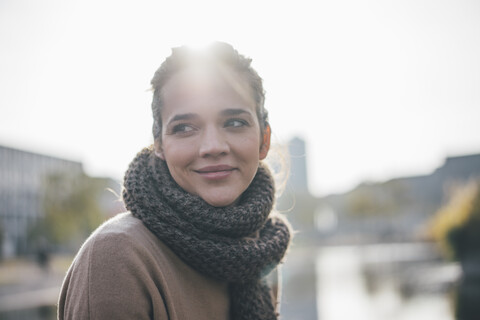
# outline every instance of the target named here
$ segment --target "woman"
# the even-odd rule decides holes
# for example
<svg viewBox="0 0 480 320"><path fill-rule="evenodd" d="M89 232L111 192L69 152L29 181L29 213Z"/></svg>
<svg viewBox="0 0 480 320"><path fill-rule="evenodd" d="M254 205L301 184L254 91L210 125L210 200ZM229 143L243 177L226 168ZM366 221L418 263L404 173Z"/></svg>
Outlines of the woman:
<svg viewBox="0 0 480 320"><path fill-rule="evenodd" d="M154 145L139 152L127 170L124 181L123 199L129 212L119 215L105 223L94 232L81 248L68 272L63 284L59 302L59 319L277 319L275 297L263 278L282 260L290 240L289 227L284 219L271 213L274 200L274 186L269 170L261 162L269 152L271 131L264 106L264 95L261 77L250 66L251 60L241 55L228 44L215 43L203 52L194 51L184 47L176 48L156 72L152 80L153 94L152 108L154 121L153 129Z"/></svg>

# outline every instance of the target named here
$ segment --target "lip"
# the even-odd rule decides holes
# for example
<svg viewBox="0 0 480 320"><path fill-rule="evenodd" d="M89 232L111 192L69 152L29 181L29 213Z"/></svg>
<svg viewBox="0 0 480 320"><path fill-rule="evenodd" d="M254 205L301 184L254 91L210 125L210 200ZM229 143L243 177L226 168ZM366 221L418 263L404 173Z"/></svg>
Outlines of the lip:
<svg viewBox="0 0 480 320"><path fill-rule="evenodd" d="M218 180L226 178L230 176L236 168L233 167L228 165L216 165L214 166L209 166L203 167L194 171L204 178L208 179L209 180Z"/></svg>

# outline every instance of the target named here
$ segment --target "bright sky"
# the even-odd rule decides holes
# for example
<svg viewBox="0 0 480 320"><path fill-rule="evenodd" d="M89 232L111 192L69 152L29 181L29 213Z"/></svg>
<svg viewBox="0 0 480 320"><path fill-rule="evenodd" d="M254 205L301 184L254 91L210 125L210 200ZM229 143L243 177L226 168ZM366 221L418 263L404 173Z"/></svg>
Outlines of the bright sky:
<svg viewBox="0 0 480 320"><path fill-rule="evenodd" d="M363 180L383 180L402 175L426 174L440 165L446 156L480 152L480 2L476 0L359 0L297 1L132 1L0 0L0 144L82 161L89 174L120 178L136 152L152 142L149 82L156 69L174 46L217 40L229 42L242 53L254 59L253 65L264 79L272 127L279 143L298 135L306 140L311 191L317 195L346 191Z"/></svg>

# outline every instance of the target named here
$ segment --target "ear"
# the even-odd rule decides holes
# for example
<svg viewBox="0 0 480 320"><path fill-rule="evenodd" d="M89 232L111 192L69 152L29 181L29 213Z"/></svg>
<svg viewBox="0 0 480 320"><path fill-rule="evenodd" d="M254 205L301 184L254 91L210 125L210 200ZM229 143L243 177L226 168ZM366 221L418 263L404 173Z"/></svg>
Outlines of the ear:
<svg viewBox="0 0 480 320"><path fill-rule="evenodd" d="M163 160L165 160L165 158L163 150L161 146L161 143L157 138L154 143L154 152L156 156Z"/></svg>
<svg viewBox="0 0 480 320"><path fill-rule="evenodd" d="M261 144L259 156L259 160L263 160L266 158L270 147L271 131L270 125L267 122L266 124L263 135L262 144Z"/></svg>

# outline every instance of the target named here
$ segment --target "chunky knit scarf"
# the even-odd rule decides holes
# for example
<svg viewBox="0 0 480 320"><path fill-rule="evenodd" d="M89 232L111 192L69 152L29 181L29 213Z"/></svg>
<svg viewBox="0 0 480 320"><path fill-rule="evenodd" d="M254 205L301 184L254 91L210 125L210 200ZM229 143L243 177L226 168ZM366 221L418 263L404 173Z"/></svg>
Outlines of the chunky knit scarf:
<svg viewBox="0 0 480 320"><path fill-rule="evenodd" d="M138 218L160 239L182 259L193 268L206 275L229 283L231 319L276 319L277 315L271 296L270 289L262 278L272 270L283 258L289 243L290 235L287 223L280 217L268 217L273 206L274 190L272 178L267 168L260 166L251 184L242 195L238 204L230 207L213 207L200 198L185 191L173 180L165 162L156 156L151 148L145 148L135 157L125 175L123 198L127 208Z"/></svg>

